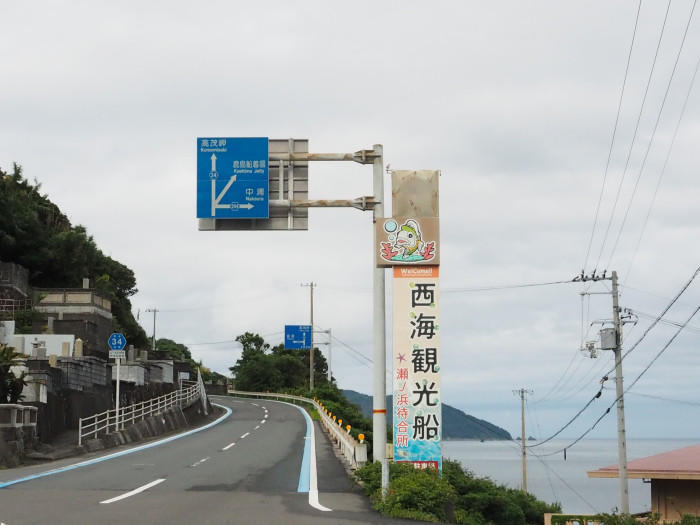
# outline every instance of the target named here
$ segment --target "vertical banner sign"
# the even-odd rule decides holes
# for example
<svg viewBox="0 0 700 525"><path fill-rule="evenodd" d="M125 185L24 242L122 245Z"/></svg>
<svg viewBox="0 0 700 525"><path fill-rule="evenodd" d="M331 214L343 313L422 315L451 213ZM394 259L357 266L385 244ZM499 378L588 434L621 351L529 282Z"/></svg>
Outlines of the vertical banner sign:
<svg viewBox="0 0 700 525"><path fill-rule="evenodd" d="M441 441L442 427L440 388L439 266L394 266L393 293L394 326L393 335L393 412L394 456L395 462L411 462L418 468L433 468L442 471Z"/></svg>

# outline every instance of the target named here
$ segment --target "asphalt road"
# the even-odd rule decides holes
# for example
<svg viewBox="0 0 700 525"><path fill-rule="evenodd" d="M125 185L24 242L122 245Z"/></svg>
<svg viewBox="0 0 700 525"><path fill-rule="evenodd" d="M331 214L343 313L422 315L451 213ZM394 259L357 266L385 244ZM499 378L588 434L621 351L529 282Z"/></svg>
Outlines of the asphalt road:
<svg viewBox="0 0 700 525"><path fill-rule="evenodd" d="M310 464L309 451L305 458L304 447L307 440L307 421L297 407L273 401L215 397L213 401L231 409L231 414L209 428L158 444L149 443L147 448L131 452L126 448L99 455L0 472L0 524L181 524L366 524L373 523L402 524L415 522L384 519L371 509L360 489L350 480L336 457L324 432L315 425L318 502L315 508L309 494ZM7 486L12 480L40 476ZM46 475L52 469L60 472Z"/></svg>

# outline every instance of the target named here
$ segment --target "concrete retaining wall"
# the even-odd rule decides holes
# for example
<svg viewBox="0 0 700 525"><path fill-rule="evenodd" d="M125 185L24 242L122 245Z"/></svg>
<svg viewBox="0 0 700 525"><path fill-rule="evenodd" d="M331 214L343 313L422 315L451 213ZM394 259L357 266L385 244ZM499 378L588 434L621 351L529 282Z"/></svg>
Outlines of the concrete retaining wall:
<svg viewBox="0 0 700 525"><path fill-rule="evenodd" d="M198 402L188 408L182 409L178 407L172 408L159 415L149 417L130 426L118 432L113 432L97 439L89 439L85 441L84 449L91 452L110 448L126 444L139 442L179 430L198 425L206 417L202 408L202 404Z"/></svg>

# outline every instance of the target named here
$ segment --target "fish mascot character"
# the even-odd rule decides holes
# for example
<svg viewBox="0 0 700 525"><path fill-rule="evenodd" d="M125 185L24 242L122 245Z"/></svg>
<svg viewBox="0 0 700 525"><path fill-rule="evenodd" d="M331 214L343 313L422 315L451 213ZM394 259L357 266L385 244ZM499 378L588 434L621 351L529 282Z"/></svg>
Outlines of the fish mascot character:
<svg viewBox="0 0 700 525"><path fill-rule="evenodd" d="M405 259L409 257L419 250L422 244L420 228L416 220L409 219L401 227L397 235L396 245L403 250L402 257Z"/></svg>

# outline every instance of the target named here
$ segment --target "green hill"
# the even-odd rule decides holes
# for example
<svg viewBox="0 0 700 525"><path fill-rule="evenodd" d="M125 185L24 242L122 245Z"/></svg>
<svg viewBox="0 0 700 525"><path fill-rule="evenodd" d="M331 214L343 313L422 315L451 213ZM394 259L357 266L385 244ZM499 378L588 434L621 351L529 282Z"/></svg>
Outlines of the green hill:
<svg viewBox="0 0 700 525"><path fill-rule="evenodd" d="M443 439L447 440L454 439L505 440L512 440L511 435L505 430L493 424L469 415L443 402L442 406L443 428ZM372 417L372 397L352 390L341 390L350 402L359 406L363 414L368 418ZM388 395L386 402L388 407L392 407L392 396ZM390 417L387 423L392 423Z"/></svg>

